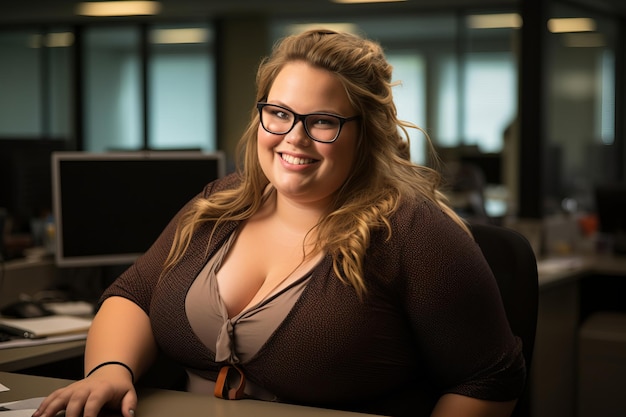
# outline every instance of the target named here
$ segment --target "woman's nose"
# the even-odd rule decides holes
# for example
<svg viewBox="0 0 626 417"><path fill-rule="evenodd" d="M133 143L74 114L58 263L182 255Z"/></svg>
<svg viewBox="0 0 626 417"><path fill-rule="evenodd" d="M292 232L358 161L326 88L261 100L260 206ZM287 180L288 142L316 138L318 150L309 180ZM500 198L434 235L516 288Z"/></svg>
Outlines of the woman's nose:
<svg viewBox="0 0 626 417"><path fill-rule="evenodd" d="M305 129L302 121L297 121L293 128L285 135L285 140L289 143L295 145L303 146L307 146L312 142L308 135Z"/></svg>

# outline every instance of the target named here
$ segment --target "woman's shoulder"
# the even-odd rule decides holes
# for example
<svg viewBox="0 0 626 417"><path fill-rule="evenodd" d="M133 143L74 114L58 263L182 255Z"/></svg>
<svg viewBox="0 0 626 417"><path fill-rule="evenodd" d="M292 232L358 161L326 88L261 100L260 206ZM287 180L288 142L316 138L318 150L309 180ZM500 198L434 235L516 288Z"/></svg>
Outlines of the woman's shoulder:
<svg viewBox="0 0 626 417"><path fill-rule="evenodd" d="M453 220L443 209L438 203L422 195L415 195L401 198L398 204L398 208L395 213L394 218L399 222L410 222L417 221L422 222L427 219L435 222Z"/></svg>
<svg viewBox="0 0 626 417"><path fill-rule="evenodd" d="M403 198L400 202L397 210L391 219L392 229L392 233L399 241L412 241L414 242L423 240L433 242L437 241L446 242L452 246L462 243L468 243L473 240L464 228L440 205L424 196L416 196L409 198Z"/></svg>

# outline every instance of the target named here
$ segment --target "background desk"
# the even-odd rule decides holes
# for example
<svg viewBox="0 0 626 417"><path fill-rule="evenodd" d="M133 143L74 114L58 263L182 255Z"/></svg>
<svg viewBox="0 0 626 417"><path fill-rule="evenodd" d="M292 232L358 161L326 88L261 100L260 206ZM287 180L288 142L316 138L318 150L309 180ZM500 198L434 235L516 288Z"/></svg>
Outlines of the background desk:
<svg viewBox="0 0 626 417"><path fill-rule="evenodd" d="M0 371L12 372L19 371L72 359L76 359L82 361L82 357L84 353L85 343L84 339L76 341L72 341L34 346L5 349L0 349Z"/></svg>
<svg viewBox="0 0 626 417"><path fill-rule="evenodd" d="M218 399L211 395L201 395L175 391L140 389L138 395L137 415L147 417L162 417L183 416L187 417L202 416L241 417L290 417L294 416L303 417L349 417L366 416L366 414L339 411L251 400L230 401ZM56 379L0 372L0 383L8 387L11 391L0 392L0 403L35 397L45 396L56 389L67 385L71 381ZM107 416L122 416L116 413Z"/></svg>
<svg viewBox="0 0 626 417"><path fill-rule="evenodd" d="M581 324L592 312L607 309L624 309L626 289L626 258L606 255L542 260L539 264L539 305L537 331L530 380L531 417L571 417L576 415L578 375L578 343Z"/></svg>

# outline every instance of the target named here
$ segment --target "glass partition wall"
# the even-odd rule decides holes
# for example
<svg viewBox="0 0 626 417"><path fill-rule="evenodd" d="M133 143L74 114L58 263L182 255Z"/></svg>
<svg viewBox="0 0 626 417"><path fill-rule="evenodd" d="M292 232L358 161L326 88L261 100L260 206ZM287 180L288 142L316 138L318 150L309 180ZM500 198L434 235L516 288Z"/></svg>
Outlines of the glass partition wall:
<svg viewBox="0 0 626 417"><path fill-rule="evenodd" d="M216 151L215 124L215 82L214 59L212 55L212 32L208 24L160 24L146 27L137 25L92 27L84 29L85 49L84 93L86 122L83 149L91 151L153 149L193 149L209 151Z"/></svg>
<svg viewBox="0 0 626 417"><path fill-rule="evenodd" d="M0 103L0 137L29 139L46 137L67 138L73 136L73 88L72 81L74 73L72 64L74 37L71 29L62 27L53 28L27 28L15 30L0 31Z"/></svg>
<svg viewBox="0 0 626 417"><path fill-rule="evenodd" d="M135 150L143 148L143 122L145 110L142 106L142 90L141 37L140 28L134 25L128 26L86 28L84 32L84 72L83 85L84 91L82 99L84 103L84 136L82 146L83 150L98 152L110 150Z"/></svg>
<svg viewBox="0 0 626 417"><path fill-rule="evenodd" d="M619 180L619 163L623 164L616 135L616 64L617 20L588 10L556 3L551 8L546 42L547 54L546 129L545 158L546 200L545 211L547 215L563 210L567 212L587 212L594 210L593 191L598 184Z"/></svg>
<svg viewBox="0 0 626 417"><path fill-rule="evenodd" d="M0 30L0 138L58 138L66 140L69 147L90 151L147 149L187 149L216 150L215 125L215 76L213 52L213 35L210 23L165 24L145 25L130 23L126 24L50 28L40 27Z"/></svg>
<svg viewBox="0 0 626 417"><path fill-rule="evenodd" d="M207 151L215 151L217 146L216 133L216 113L215 60L213 52L213 33L207 24L200 25L160 24L150 28L149 37L148 84L149 98L147 106L150 114L148 127L149 133L149 146L153 149L201 149Z"/></svg>
<svg viewBox="0 0 626 417"><path fill-rule="evenodd" d="M454 173L446 172L449 187L466 187L483 193L485 214L493 221L519 216L537 218L559 212L593 211L593 189L595 184L624 176L624 117L616 91L623 82L617 68L624 46L619 41L619 18L559 1L541 2L546 15L525 25L522 18L526 8L469 9L370 15L262 17L259 26L267 27L266 51L277 38L312 24L356 31L381 42L394 69L394 94L399 116L424 128L438 149L447 170L472 165L476 181L468 185L456 183ZM91 151L118 149L217 149L217 132L233 120L231 108L225 105L224 91L216 91L225 68L237 66L239 61L220 62L216 71L216 50L223 53L229 39L214 39L220 21L173 22L101 22L76 26L0 28L0 138L64 138L72 148ZM430 164L423 134L415 130L411 135L411 157L416 163ZM529 27L538 37L541 50L527 55ZM519 87L532 66L541 67L541 75ZM541 121L536 123L528 118L529 113ZM520 203L531 202L530 209Z"/></svg>

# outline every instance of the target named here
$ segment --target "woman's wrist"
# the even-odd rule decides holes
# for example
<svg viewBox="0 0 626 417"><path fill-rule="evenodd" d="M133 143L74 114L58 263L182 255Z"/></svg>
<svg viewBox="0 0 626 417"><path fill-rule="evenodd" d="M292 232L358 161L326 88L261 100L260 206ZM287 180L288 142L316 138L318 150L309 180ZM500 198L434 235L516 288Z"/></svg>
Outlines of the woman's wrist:
<svg viewBox="0 0 626 417"><path fill-rule="evenodd" d="M127 369L131 376L131 380L134 384L135 378L134 373L132 369L126 364L122 362L118 361L109 361L101 363L93 368L87 373L85 378L91 376L94 372L103 367L113 365L122 367Z"/></svg>

